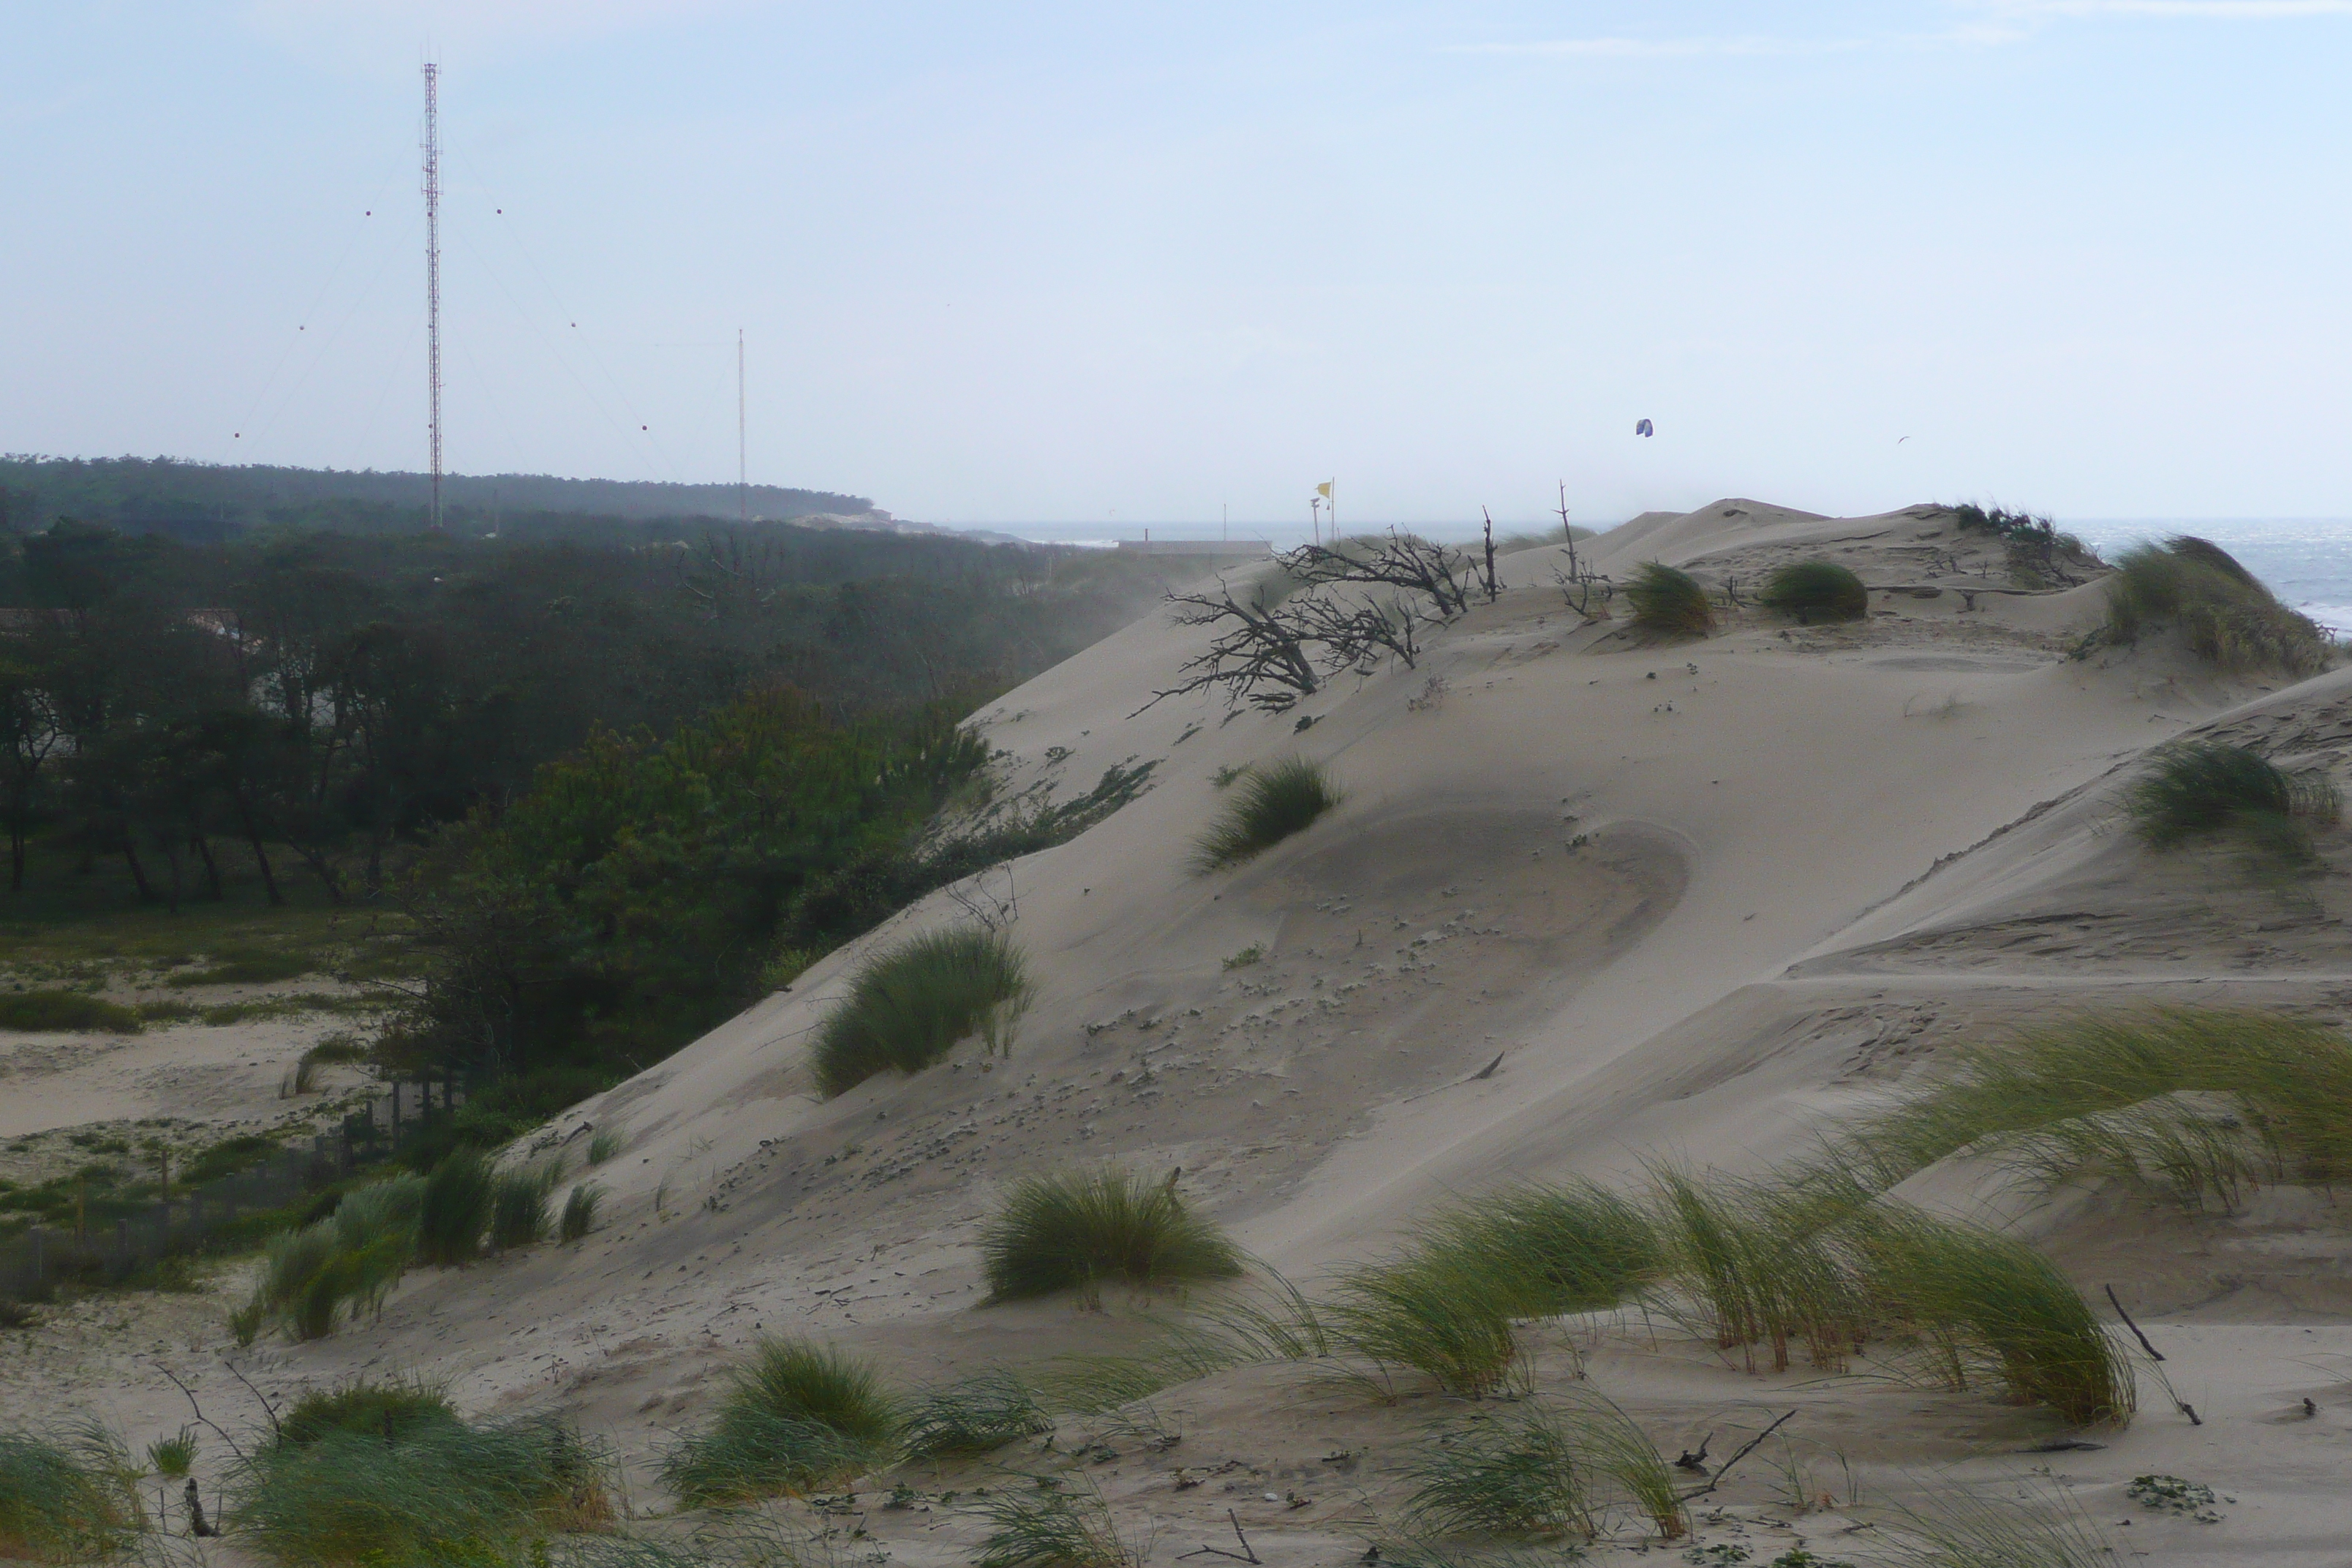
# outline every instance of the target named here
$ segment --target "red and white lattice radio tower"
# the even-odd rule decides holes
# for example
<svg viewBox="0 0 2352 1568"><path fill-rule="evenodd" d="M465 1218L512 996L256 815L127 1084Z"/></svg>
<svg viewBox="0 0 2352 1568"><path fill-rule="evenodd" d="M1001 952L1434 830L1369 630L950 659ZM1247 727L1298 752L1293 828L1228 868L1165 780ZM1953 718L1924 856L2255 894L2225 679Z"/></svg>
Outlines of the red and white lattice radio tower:
<svg viewBox="0 0 2352 1568"><path fill-rule="evenodd" d="M437 127L437 63L428 62L422 67L425 83L425 110L423 125L424 191L425 205L426 284L428 321L428 379L431 495L431 524L437 528L442 524L441 484L443 468L438 212L440 195Z"/></svg>

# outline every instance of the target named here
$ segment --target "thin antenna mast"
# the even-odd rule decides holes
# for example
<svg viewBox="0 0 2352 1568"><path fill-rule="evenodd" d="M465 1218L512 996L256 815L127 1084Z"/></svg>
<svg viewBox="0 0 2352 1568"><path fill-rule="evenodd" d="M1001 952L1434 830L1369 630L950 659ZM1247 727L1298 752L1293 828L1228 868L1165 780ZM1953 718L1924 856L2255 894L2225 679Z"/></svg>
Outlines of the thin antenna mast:
<svg viewBox="0 0 2352 1568"><path fill-rule="evenodd" d="M745 435L746 428L745 409L745 360L743 330L739 327L738 356L739 384L739 503L741 522L748 527L748 489Z"/></svg>
<svg viewBox="0 0 2352 1568"><path fill-rule="evenodd" d="M438 528L443 519L441 490L443 468L438 213L440 196L437 128L437 63L427 61L423 67L425 102L423 146L426 229L426 280L428 320L428 381L431 494L431 524Z"/></svg>

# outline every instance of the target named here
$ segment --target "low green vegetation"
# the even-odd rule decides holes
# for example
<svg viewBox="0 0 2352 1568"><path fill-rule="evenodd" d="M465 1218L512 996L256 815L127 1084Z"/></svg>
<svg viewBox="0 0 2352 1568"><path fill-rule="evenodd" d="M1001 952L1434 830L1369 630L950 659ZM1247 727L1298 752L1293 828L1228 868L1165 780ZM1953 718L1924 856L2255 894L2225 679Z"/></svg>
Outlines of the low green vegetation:
<svg viewBox="0 0 2352 1568"><path fill-rule="evenodd" d="M2250 748L2213 741L2183 742L2160 748L2125 795L2125 805L2137 833L2153 847L2169 850L2188 842L2231 835L2260 849L2298 859L2311 853L2308 825L2334 823L2340 808L2336 790L2323 772L2290 775Z"/></svg>
<svg viewBox="0 0 2352 1568"><path fill-rule="evenodd" d="M145 1523L135 1485L135 1468L118 1442L103 1429L90 1425L59 1440L20 1431L0 1430L0 1558L63 1564L79 1564L111 1559L129 1546Z"/></svg>
<svg viewBox="0 0 2352 1568"><path fill-rule="evenodd" d="M0 992L0 1029L26 1032L83 1032L137 1034L143 1028L139 1014L131 1008L81 992L50 989Z"/></svg>
<svg viewBox="0 0 2352 1568"><path fill-rule="evenodd" d="M1242 1270L1241 1254L1213 1223L1195 1214L1175 1191L1172 1180L1158 1181L1108 1165L1093 1169L1062 1171L1019 1180L983 1233L980 1247L992 1300L1014 1300L1076 1289L1091 1299L1106 1282L1144 1288L1238 1276Z"/></svg>
<svg viewBox="0 0 2352 1568"><path fill-rule="evenodd" d="M608 1456L562 1421L546 1416L475 1425L459 1419L444 1402L409 1385L393 1385L388 1394L357 1384L336 1394L308 1420L287 1419L278 1435L239 1466L231 1485L225 1523L253 1551L285 1568L438 1568L452 1563L499 1563L525 1542L551 1532L600 1527L613 1517Z"/></svg>
<svg viewBox="0 0 2352 1568"><path fill-rule="evenodd" d="M1472 1534L1507 1537L1554 1537L1574 1531L1590 1537L1596 1528L1590 1475L1580 1447L1563 1413L1544 1403L1530 1401L1443 1423L1425 1443L1408 1471L1415 1486L1405 1505L1407 1523L1416 1531L1432 1535Z"/></svg>
<svg viewBox="0 0 2352 1568"><path fill-rule="evenodd" d="M586 1155L586 1163L592 1167L603 1165L620 1153L625 1145L627 1133L624 1128L607 1126L597 1130L592 1134Z"/></svg>
<svg viewBox="0 0 2352 1568"><path fill-rule="evenodd" d="M293 1340L314 1340L332 1333L341 1313L374 1310L402 1277L415 1250L419 1220L429 1184L425 1178L397 1173L342 1194L331 1215L279 1234L268 1241L262 1271L253 1296L234 1324L243 1339L273 1321Z"/></svg>
<svg viewBox="0 0 2352 1568"><path fill-rule="evenodd" d="M1481 1268L1476 1259L1456 1249L1440 1247L1410 1251L1342 1276L1321 1312L1331 1335L1349 1352L1386 1371L1411 1369L1428 1376L1448 1394L1474 1398L1501 1390L1519 1357L1520 1346L1511 1321L1519 1303L1517 1282Z"/></svg>
<svg viewBox="0 0 2352 1568"><path fill-rule="evenodd" d="M566 1244L581 1242L593 1229L605 1189L599 1184L591 1182L575 1184L567 1194L560 1220L560 1239Z"/></svg>
<svg viewBox="0 0 2352 1568"><path fill-rule="evenodd" d="M419 1261L430 1265L453 1268L474 1260L491 1223L497 1184L490 1161L472 1149L460 1149L443 1158L427 1177L421 1196L415 1252Z"/></svg>
<svg viewBox="0 0 2352 1568"><path fill-rule="evenodd" d="M491 1246L499 1251L546 1242L551 1232L550 1208L553 1189L562 1180L561 1163L539 1169L526 1167L499 1170L491 1181L489 1237Z"/></svg>
<svg viewBox="0 0 2352 1568"><path fill-rule="evenodd" d="M1713 608L1702 585L1690 574L1654 560L1640 566L1624 590L1633 627L1657 637L1702 637L1712 634L1715 625Z"/></svg>
<svg viewBox="0 0 2352 1568"><path fill-rule="evenodd" d="M1793 616L1801 625L1864 619L1868 613L1868 592L1859 576L1847 567L1826 560L1810 560L1788 563L1774 569L1768 576L1759 602L1770 610Z"/></svg>
<svg viewBox="0 0 2352 1568"><path fill-rule="evenodd" d="M175 1435L152 1441L147 1451L150 1468L154 1473L171 1479L188 1477L198 1449L198 1440L194 1428L183 1426Z"/></svg>
<svg viewBox="0 0 2352 1568"><path fill-rule="evenodd" d="M1585 1180L1558 1184L1524 1184L1507 1187L1439 1213L1421 1228L1423 1252L1451 1252L1463 1270L1480 1269L1495 1277L1513 1317L1549 1316L1614 1307L1633 1295L1660 1271L1663 1258L1656 1224L1642 1207L1624 1196Z"/></svg>
<svg viewBox="0 0 2352 1568"><path fill-rule="evenodd" d="M2284 605L2245 568L2217 545L2194 536L2179 536L2158 543L2143 544L2123 553L2108 590L2108 632L2116 641L2129 643L2158 626L2177 627L2193 652L2228 670L2277 670L2298 677L2318 673L2334 662L2335 646L2316 623Z"/></svg>
<svg viewBox="0 0 2352 1568"><path fill-rule="evenodd" d="M904 1435L906 1452L917 1458L938 1459L991 1452L1020 1438L1051 1429L1053 1424L1031 1386L1010 1369L994 1368L921 1394L908 1411Z"/></svg>
<svg viewBox="0 0 2352 1568"><path fill-rule="evenodd" d="M258 984L277 983L315 973L318 962L308 953L279 949L254 947L230 947L213 952L204 967L172 973L165 984L174 989L225 984Z"/></svg>
<svg viewBox="0 0 2352 1568"><path fill-rule="evenodd" d="M1032 990L1024 957L1006 935L976 928L958 928L917 935L870 958L856 971L845 997L820 1024L813 1055L819 1085L827 1096L838 1095L884 1070L915 1073L939 1060L960 1041L988 1028L993 1014L1023 1005Z"/></svg>
<svg viewBox="0 0 2352 1568"><path fill-rule="evenodd" d="M664 1458L663 1478L671 1490L688 1505L736 1503L775 1495L805 1495L884 1464L898 1452L903 1416L872 1367L846 1353L803 1340L766 1337L756 1342L751 1364L734 1371L711 1425L685 1439Z"/></svg>
<svg viewBox="0 0 2352 1568"><path fill-rule="evenodd" d="M1039 1477L1033 1490L1006 1489L992 1495L982 1507L991 1527L974 1560L975 1568L1139 1568L1143 1554L1119 1537L1106 1502L1088 1482L1069 1486L1060 1477Z"/></svg>
<svg viewBox="0 0 2352 1568"><path fill-rule="evenodd" d="M336 1432L374 1436L390 1444L406 1439L427 1428L445 1428L463 1425L445 1391L435 1385L409 1379L373 1380L359 1379L328 1389L310 1389L298 1397L278 1423L278 1436L284 1443L305 1447Z"/></svg>
<svg viewBox="0 0 2352 1568"><path fill-rule="evenodd" d="M1194 870L1202 873L1239 864L1306 828L1345 798L1323 763L1294 756L1248 771L1207 830L1194 842L1192 864Z"/></svg>
<svg viewBox="0 0 2352 1568"><path fill-rule="evenodd" d="M1851 1132L1843 1142L1843 1157L1885 1186L1965 1148L1997 1159L2045 1184L2085 1173L2118 1177L2198 1208L2210 1202L2231 1207L2244 1189L2281 1180L2325 1185L2352 1176L2352 1045L2336 1031L2281 1015L2221 1009L2155 1009L2076 1018L2005 1047L1967 1049L1944 1080Z"/></svg>

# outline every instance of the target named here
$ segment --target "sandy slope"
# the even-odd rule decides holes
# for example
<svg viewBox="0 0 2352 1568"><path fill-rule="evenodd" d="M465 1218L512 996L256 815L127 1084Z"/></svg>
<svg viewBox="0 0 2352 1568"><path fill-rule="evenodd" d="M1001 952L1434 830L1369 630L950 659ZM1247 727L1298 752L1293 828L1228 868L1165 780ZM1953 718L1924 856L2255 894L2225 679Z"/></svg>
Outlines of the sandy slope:
<svg viewBox="0 0 2352 1568"><path fill-rule="evenodd" d="M1151 617L1021 688L979 718L1010 786L1082 791L1113 763L1155 763L1150 792L1078 839L913 910L668 1061L560 1121L542 1142L582 1149L591 1126L627 1128L627 1151L604 1169L612 1222L587 1244L411 1279L379 1322L319 1345L259 1352L257 1382L280 1390L365 1369L424 1368L483 1409L563 1402L639 1458L707 1403L714 1374L756 1330L823 1331L875 1350L905 1378L1133 1339L1132 1315L1049 1305L979 1310L971 1234L1007 1177L1082 1157L1181 1168L1183 1188L1266 1260L1297 1276L1370 1254L1401 1219L1450 1190L1572 1171L1622 1177L1647 1157L1748 1169L1800 1149L1820 1120L1884 1093L1943 1045L2079 1006L2145 1000L2257 1000L2336 1019L2352 992L2332 880L2284 893L2210 856L2153 857L2112 827L2114 788L2147 748L2193 728L2336 761L2352 737L2352 671L2292 686L2220 680L2164 649L2069 658L2101 615L2098 585L2041 596L2007 594L1991 550L1930 509L1842 521L1732 499L1685 515L1649 514L1581 548L1616 576L1654 557L1737 584L1807 554L1847 561L1877 590L1865 625L1806 630L1751 614L1703 643L1651 648L1563 612L1553 546L1505 558L1508 591L1440 637L1419 668L1339 685L1280 718L1151 697L1198 638ZM2352 1437L2344 1236L2325 1203L2282 1194L2233 1220L2189 1220L2115 1194L2020 1216L2091 1285L2111 1281L2137 1303L2200 1427L2150 1384L2137 1425L2058 1460L2015 1458L2047 1417L1871 1379L1758 1378L1686 1344L1590 1327L1592 1375L1668 1448L1803 1404L1793 1456L1841 1505L1903 1492L1907 1473L1950 1463L1982 1479L2050 1463L2103 1520L2128 1518L2120 1482L2150 1468L2193 1476L2242 1498L2220 1526L2143 1518L2117 1531L2158 1561L2337 1562L2352 1512L2332 1479ZM1156 1402L1184 1444L1102 1470L1122 1510L1181 1535L1240 1508L1271 1562L1338 1561L1394 1496L1393 1458L1434 1402L1351 1410L1263 1369L1225 1374ZM861 952L912 930L1013 905L1045 987L1009 1065L978 1057L818 1101L801 1046ZM1244 871L1195 877L1184 851L1218 806L1218 771L1297 752L1328 762L1349 793L1339 811ZM1859 1514L1801 1515L1759 1467L1707 1538L1870 1555ZM152 1426L183 1415L127 1355L107 1369L85 1359L67 1394ZM960 1561L972 1527L944 1508L866 1521L906 1561ZM56 1395L37 1353L0 1362L0 1395ZM1170 1471L1231 1462L1216 1485L1175 1489ZM1367 1455L1342 1486L1318 1455ZM195 1351L174 1351L210 1388L227 1386Z"/></svg>

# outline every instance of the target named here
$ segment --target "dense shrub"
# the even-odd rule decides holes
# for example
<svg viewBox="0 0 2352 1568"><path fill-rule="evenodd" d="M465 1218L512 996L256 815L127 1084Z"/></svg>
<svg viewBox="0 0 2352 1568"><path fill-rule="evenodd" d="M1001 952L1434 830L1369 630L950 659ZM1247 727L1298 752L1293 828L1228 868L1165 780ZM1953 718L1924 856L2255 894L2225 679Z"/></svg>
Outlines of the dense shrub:
<svg viewBox="0 0 2352 1568"><path fill-rule="evenodd" d="M1643 563L1624 590L1634 626L1654 636L1668 637L1706 637L1714 631L1714 612L1702 585L1687 574L1656 561Z"/></svg>
<svg viewBox="0 0 2352 1568"><path fill-rule="evenodd" d="M1223 805L1216 819L1194 844L1192 868L1202 873L1240 863L1310 826L1317 818L1339 804L1344 797L1323 764L1301 758L1288 758L1263 768L1251 768L1241 779L1239 791Z"/></svg>
<svg viewBox="0 0 2352 1568"><path fill-rule="evenodd" d="M832 1097L886 1069L912 1074L932 1064L961 1040L985 1027L998 1010L1020 1006L1032 990L1024 957L1017 946L1001 933L969 927L918 935L867 960L852 978L847 996L820 1024L813 1055L822 1091Z"/></svg>
<svg viewBox="0 0 2352 1568"><path fill-rule="evenodd" d="M2313 621L2284 605L2240 563L2212 542L2192 536L2179 536L2163 542L2141 545L2123 553L2108 592L2108 633L2118 642L2132 642L2157 625L2177 626L2192 651L2225 668L2235 670L2277 669L2298 677L2317 673L2333 662L2335 648L2326 633Z"/></svg>
<svg viewBox="0 0 2352 1568"><path fill-rule="evenodd" d="M1766 608L1794 616L1801 625L1864 619L1868 612L1867 590L1859 576L1845 566L1821 559L1785 563L1769 574L1759 600Z"/></svg>
<svg viewBox="0 0 2352 1568"><path fill-rule="evenodd" d="M1213 1224L1192 1212L1171 1184L1106 1166L1024 1178L1015 1184L1003 1209L982 1234L983 1269L994 1300L1034 1297L1070 1288L1091 1293L1108 1281L1141 1287L1235 1276L1243 1269L1239 1252Z"/></svg>
<svg viewBox="0 0 2352 1568"><path fill-rule="evenodd" d="M842 1352L801 1340L769 1337L757 1342L751 1363L733 1373L711 1426L682 1442L664 1458L663 1479L688 1505L738 1502L773 1495L801 1495L855 1476L887 1460L896 1453L902 1425L901 1415L871 1367Z"/></svg>

